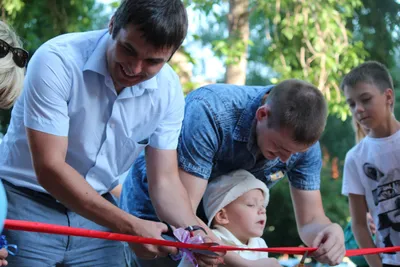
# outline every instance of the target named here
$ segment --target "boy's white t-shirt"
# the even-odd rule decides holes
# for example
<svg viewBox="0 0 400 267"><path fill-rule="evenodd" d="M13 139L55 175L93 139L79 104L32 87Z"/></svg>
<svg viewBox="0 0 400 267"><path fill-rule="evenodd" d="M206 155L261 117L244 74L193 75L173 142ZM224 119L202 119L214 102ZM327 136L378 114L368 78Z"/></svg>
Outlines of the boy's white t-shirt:
<svg viewBox="0 0 400 267"><path fill-rule="evenodd" d="M376 238L375 242L377 247L383 247L400 246L400 130L394 134L385 138L372 138L367 136L347 153L345 161L342 193L345 195L351 194L364 195L370 212L377 227ZM400 253L388 254L381 254L383 264L400 265Z"/></svg>

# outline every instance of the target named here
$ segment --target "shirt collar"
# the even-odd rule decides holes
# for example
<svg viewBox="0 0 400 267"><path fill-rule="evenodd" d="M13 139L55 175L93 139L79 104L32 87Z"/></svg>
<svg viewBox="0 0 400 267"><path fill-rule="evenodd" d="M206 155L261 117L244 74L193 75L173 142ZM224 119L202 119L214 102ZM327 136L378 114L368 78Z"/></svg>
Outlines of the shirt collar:
<svg viewBox="0 0 400 267"><path fill-rule="evenodd" d="M100 74L104 76L104 77L108 77L109 75L107 67L107 60L106 56L107 48L107 43L110 37L110 36L107 30L104 30L104 31L100 38L99 38L97 43L93 51L83 67L83 71L89 70Z"/></svg>
<svg viewBox="0 0 400 267"><path fill-rule="evenodd" d="M240 115L238 122L234 130L233 134L233 138L238 141L243 142L248 142L251 137L253 136L252 131L256 132L255 131L255 114L257 110L260 106L263 98L265 94L271 90L274 86L267 86L259 95L252 100L250 102L242 112Z"/></svg>
<svg viewBox="0 0 400 267"><path fill-rule="evenodd" d="M218 225L215 225L214 227L219 233L223 241L227 242L225 243L231 243L228 245L235 245L241 247L257 248L258 246L257 238L250 238L248 244L244 244L226 228L222 226Z"/></svg>
<svg viewBox="0 0 400 267"><path fill-rule="evenodd" d="M104 32L99 39L97 44L95 48L90 56L84 66L83 71L88 70L98 73L102 75L107 79L112 79L108 71L106 53L107 55L107 44L111 36L106 29ZM146 90L153 91L158 89L157 77L163 70L165 66L163 66L159 73L150 79L133 86L125 88L120 94L119 98L125 98L141 96Z"/></svg>

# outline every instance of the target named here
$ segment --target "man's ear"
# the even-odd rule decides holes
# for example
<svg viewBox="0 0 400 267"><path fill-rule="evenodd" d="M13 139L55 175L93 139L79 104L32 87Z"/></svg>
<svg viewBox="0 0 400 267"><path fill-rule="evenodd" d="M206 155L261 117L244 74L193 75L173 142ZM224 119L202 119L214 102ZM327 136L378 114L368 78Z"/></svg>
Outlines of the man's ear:
<svg viewBox="0 0 400 267"><path fill-rule="evenodd" d="M109 34L112 35L114 24L115 17L113 15L111 18L108 26Z"/></svg>
<svg viewBox="0 0 400 267"><path fill-rule="evenodd" d="M218 211L214 217L214 222L215 224L223 226L228 224L229 222L228 214L227 213L225 209L224 208L219 211Z"/></svg>
<svg viewBox="0 0 400 267"><path fill-rule="evenodd" d="M262 121L266 119L270 116L270 111L271 113L269 106L265 104L259 107L256 112L256 117L257 121L261 122Z"/></svg>

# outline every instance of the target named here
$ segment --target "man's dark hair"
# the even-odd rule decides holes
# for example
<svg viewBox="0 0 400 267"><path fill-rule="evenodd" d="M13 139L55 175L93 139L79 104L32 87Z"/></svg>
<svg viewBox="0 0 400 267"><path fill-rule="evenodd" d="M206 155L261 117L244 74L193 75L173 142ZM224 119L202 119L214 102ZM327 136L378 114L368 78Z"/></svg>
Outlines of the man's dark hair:
<svg viewBox="0 0 400 267"><path fill-rule="evenodd" d="M382 64L378 62L374 61L368 61L351 70L344 78L341 84L341 89L344 90L344 87L348 86L349 87L354 87L357 83L362 82L374 85L383 93L387 88L394 90L393 81L391 76L387 68Z"/></svg>
<svg viewBox="0 0 400 267"><path fill-rule="evenodd" d="M268 127L272 128L287 129L292 132L292 137L295 142L308 145L312 144L319 140L326 125L327 113L327 105L323 95L320 90L311 84L300 80L292 79L288 80L285 80L274 87L269 94L266 103L270 109L270 116L268 119Z"/></svg>
<svg viewBox="0 0 400 267"><path fill-rule="evenodd" d="M112 34L113 39L117 36L120 30L130 24L137 26L142 33L145 40L151 44L156 48L168 48L172 47L176 50L181 45L187 34L188 22L186 10L181 0L123 0L121 4L116 11L114 15L114 22Z"/></svg>

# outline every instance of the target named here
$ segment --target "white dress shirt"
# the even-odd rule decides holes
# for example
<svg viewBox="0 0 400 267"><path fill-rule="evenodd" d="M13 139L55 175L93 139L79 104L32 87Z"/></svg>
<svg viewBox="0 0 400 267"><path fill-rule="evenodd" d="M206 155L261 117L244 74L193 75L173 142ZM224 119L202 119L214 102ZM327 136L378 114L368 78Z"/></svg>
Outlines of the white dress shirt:
<svg viewBox="0 0 400 267"><path fill-rule="evenodd" d="M69 137L66 162L82 175L93 188L101 194L108 192L118 184L118 176L127 171L138 155L147 145L160 149L176 149L184 113L184 97L178 77L167 63L155 77L138 85L126 88L117 96L112 79L107 69L106 48L110 36L107 30L89 32L65 34L52 39L44 44L35 52L28 66L23 93L15 105L8 131L0 147L0 177L12 184L42 192L47 192L38 183L32 164L25 127L53 135Z"/></svg>

